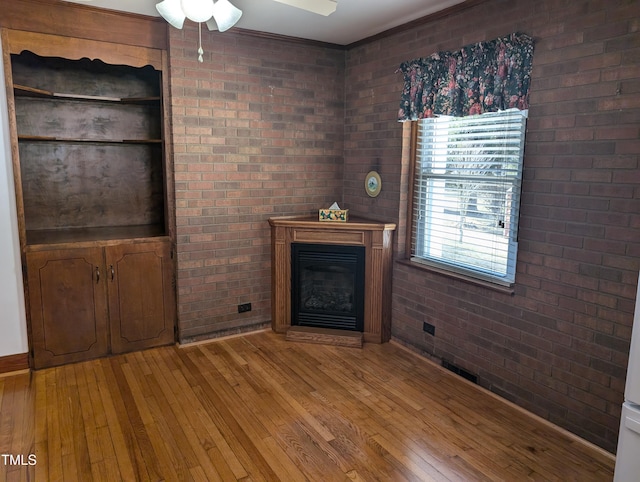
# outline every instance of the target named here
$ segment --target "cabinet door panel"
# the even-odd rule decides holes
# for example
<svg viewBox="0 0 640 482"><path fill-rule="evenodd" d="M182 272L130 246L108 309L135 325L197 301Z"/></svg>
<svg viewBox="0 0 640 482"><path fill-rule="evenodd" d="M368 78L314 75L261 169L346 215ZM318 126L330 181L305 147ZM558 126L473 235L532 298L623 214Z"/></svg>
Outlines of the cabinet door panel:
<svg viewBox="0 0 640 482"><path fill-rule="evenodd" d="M120 353L172 343L174 339L175 313L175 299L172 283L172 261L170 255L170 244L166 242L157 242L128 245L109 246L106 250L107 267L109 279L108 295L110 312L111 336L112 353Z"/></svg>
<svg viewBox="0 0 640 482"><path fill-rule="evenodd" d="M27 253L28 278L31 324L35 369L90 359L108 354L108 333L105 279L100 276L103 264L102 248L84 248L80 249L57 250Z"/></svg>

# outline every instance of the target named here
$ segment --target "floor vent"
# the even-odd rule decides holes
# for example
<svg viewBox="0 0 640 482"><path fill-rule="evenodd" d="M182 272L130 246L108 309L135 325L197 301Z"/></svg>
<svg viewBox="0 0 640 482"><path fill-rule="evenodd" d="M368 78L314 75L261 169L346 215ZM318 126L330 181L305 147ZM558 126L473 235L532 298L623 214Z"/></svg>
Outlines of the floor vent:
<svg viewBox="0 0 640 482"><path fill-rule="evenodd" d="M448 370L476 384L477 384L477 376L455 365L450 363L443 359L441 365Z"/></svg>

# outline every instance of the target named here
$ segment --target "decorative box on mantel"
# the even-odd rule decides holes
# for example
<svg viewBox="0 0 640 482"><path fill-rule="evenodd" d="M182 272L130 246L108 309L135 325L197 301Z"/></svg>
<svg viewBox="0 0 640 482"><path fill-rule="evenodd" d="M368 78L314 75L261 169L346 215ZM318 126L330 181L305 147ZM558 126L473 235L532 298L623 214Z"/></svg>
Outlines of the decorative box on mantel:
<svg viewBox="0 0 640 482"><path fill-rule="evenodd" d="M319 221L332 222L348 222L348 209L319 209Z"/></svg>
<svg viewBox="0 0 640 482"><path fill-rule="evenodd" d="M392 245L393 232L396 228L396 224L380 222L352 216L345 222L332 223L320 221L314 216L276 217L269 219L272 235L272 329L279 333L286 333L292 325L292 244L298 243L320 245L327 247L336 246L358 246L364 248L364 309L363 338L365 342L383 343L389 341L391 333L391 291Z"/></svg>

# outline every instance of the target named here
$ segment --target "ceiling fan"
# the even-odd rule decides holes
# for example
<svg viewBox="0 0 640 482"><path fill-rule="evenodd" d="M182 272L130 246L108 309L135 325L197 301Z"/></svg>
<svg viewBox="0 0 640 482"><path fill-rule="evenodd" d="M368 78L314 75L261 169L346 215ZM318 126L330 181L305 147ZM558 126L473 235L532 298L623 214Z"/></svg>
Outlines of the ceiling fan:
<svg viewBox="0 0 640 482"><path fill-rule="evenodd" d="M242 15L242 11L233 5L227 0L164 0L155 6L162 17L173 26L179 29L183 27L186 18L198 23L204 22L210 30L217 30L223 32L235 25ZM337 0L274 0L274 1L322 15L327 16L334 12L337 7Z"/></svg>
<svg viewBox="0 0 640 482"><path fill-rule="evenodd" d="M226 0L163 0L155 6L161 16L172 26L179 29L183 28L184 22L187 18L198 23L199 33L198 62L203 62L203 53L201 38L201 23L206 23L208 30L217 30L224 32L236 24L242 15L242 11ZM327 16L334 12L337 6L337 0L274 0L274 1L322 15Z"/></svg>

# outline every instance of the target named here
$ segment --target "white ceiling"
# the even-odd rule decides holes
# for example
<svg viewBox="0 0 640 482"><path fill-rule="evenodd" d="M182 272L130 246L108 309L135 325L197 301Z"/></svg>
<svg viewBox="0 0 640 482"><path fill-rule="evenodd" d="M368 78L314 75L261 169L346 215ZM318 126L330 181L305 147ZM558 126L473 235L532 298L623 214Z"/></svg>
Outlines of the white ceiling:
<svg viewBox="0 0 640 482"><path fill-rule="evenodd" d="M334 13L326 17L270 0L231 0L232 3L243 11L242 19L235 26L239 28L337 44L347 45L460 3L465 0L338 0L338 6ZM104 8L153 16L159 16L154 6L161 0L67 0L72 2Z"/></svg>

